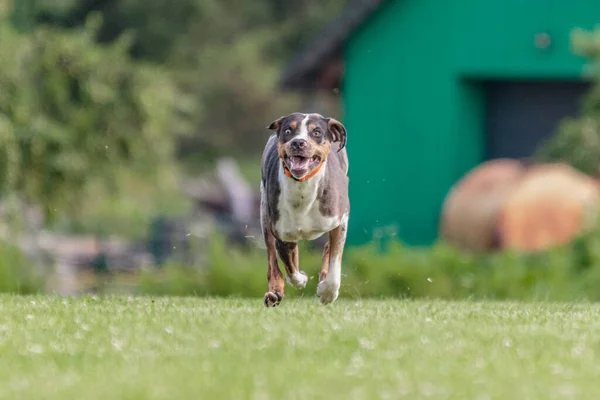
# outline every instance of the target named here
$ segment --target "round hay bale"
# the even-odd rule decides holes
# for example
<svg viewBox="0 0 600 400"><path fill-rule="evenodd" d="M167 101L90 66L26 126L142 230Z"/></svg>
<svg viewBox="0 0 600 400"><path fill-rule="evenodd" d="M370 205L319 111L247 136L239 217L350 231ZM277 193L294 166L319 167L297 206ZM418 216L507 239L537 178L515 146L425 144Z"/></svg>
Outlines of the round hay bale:
<svg viewBox="0 0 600 400"><path fill-rule="evenodd" d="M531 168L512 192L501 210L498 221L498 236L502 247L521 251L534 252L554 246L568 243L578 235L595 224L600 195L598 184L594 179L565 164L557 163L539 165Z"/></svg>
<svg viewBox="0 0 600 400"><path fill-rule="evenodd" d="M446 242L461 249L476 252L493 250L496 246L495 236L497 216L505 200L510 192L525 173L525 168L519 161L508 159L495 159L481 164L472 170L451 188L444 202L440 225L440 235Z"/></svg>

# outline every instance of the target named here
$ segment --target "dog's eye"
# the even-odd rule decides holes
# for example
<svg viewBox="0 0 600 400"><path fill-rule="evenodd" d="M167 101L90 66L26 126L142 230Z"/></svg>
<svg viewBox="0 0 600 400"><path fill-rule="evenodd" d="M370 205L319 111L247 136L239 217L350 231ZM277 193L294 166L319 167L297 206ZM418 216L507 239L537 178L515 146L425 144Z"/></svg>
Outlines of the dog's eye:
<svg viewBox="0 0 600 400"><path fill-rule="evenodd" d="M287 135L291 134L291 130L289 128L285 130L284 133Z"/></svg>
<svg viewBox="0 0 600 400"><path fill-rule="evenodd" d="M321 132L319 130L315 130L314 129L313 134L315 137L319 137L321 136Z"/></svg>

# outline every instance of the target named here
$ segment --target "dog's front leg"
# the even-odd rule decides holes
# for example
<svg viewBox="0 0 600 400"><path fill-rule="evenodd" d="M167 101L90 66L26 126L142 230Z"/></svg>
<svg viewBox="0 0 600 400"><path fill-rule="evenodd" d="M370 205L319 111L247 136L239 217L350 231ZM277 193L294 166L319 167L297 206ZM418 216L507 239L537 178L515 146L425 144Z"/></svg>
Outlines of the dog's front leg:
<svg viewBox="0 0 600 400"><path fill-rule="evenodd" d="M341 267L342 257L346 239L347 223L345 219L340 225L329 233L329 260L328 269L325 273L325 278L318 284L317 293L322 304L329 304L336 300L339 294L339 290L341 283Z"/></svg>
<svg viewBox="0 0 600 400"><path fill-rule="evenodd" d="M319 279L319 282L323 281L326 277L328 273L330 257L330 245L329 238L324 247L322 257L322 264L321 271Z"/></svg>
<svg viewBox="0 0 600 400"><path fill-rule="evenodd" d="M263 233L265 244L267 249L268 267L267 275L269 291L264 295L264 304L268 307L274 307L279 305L284 296L284 284L283 275L278 265L276 249L276 239L266 225L263 228Z"/></svg>
<svg viewBox="0 0 600 400"><path fill-rule="evenodd" d="M298 244L294 242L285 242L276 240L276 246L279 256L284 264L286 271L287 282L295 288L298 289L302 289L306 286L308 279L307 275L299 269L299 257Z"/></svg>

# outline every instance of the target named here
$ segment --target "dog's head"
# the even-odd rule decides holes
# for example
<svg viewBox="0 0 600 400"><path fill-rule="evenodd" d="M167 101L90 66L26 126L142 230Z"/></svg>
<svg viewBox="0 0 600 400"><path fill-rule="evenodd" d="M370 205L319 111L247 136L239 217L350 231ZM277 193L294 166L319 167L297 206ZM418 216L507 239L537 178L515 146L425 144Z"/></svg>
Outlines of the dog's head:
<svg viewBox="0 0 600 400"><path fill-rule="evenodd" d="M331 143L339 142L339 152L346 144L346 129L340 122L332 118L327 118L319 114L293 113L289 115L281 117L270 124L267 129L276 131L278 140L278 154L294 177L300 179L308 175L323 162L327 159L331 150Z"/></svg>

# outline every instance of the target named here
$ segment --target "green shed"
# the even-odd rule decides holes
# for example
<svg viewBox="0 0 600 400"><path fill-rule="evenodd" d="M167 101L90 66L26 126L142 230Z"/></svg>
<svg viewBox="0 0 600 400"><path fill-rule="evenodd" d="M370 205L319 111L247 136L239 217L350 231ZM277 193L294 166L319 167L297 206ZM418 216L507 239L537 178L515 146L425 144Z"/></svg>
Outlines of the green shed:
<svg viewBox="0 0 600 400"><path fill-rule="evenodd" d="M527 158L540 142L552 132L562 118L576 112L581 94L588 88L584 77L584 60L571 52L570 36L574 28L592 29L600 20L600 0L457 0L451 1L429 0L351 0L344 11L310 44L291 61L282 78L282 86L287 89L307 91L323 90L341 93L343 112L341 118L349 132L351 219L348 243L359 244L371 240L374 235L398 235L404 242L414 245L427 245L436 239L443 200L450 188L470 169L485 160L498 157Z"/></svg>

